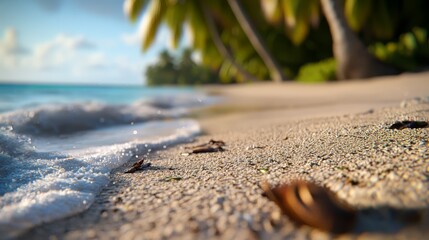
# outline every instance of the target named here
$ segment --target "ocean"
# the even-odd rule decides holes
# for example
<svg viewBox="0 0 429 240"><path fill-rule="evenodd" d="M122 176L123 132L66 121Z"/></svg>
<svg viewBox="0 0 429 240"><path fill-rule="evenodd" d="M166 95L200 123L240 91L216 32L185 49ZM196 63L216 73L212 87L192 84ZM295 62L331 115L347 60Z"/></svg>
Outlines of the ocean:
<svg viewBox="0 0 429 240"><path fill-rule="evenodd" d="M120 166L128 161L140 158L180 142L188 141L201 132L197 121L183 117L192 109L214 103L216 99L207 96L191 88L150 88L141 86L123 87L1 84L0 89L0 231L7 237L15 236L39 224L63 218L83 211L89 207L103 187L108 183L111 170Z"/></svg>

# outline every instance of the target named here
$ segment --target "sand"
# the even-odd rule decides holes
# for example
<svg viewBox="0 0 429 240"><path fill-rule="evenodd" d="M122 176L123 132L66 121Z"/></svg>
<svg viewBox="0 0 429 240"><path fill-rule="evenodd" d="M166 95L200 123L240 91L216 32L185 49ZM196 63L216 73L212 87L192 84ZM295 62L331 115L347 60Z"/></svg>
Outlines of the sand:
<svg viewBox="0 0 429 240"><path fill-rule="evenodd" d="M201 90L223 96L225 101L216 106L199 110L191 115L200 121L204 134L196 138L195 142L178 145L152 155L147 161L153 165L146 170L130 174L123 173L133 162L128 163L112 173L112 182L100 193L95 202L87 211L76 216L39 226L19 238L26 239L239 239L328 239L336 236L305 226L298 227L287 217L282 215L278 207L261 194L260 182L266 181L273 186L299 179L309 180L332 190L343 200L358 210L359 220L353 232L336 237L346 239L390 239L395 238L422 239L429 234L429 180L429 128L419 129L389 130L389 126L398 120L429 120L429 73L418 73L369 80L315 85L302 85L294 83L277 84L267 83L220 87L208 87ZM183 156L184 147L206 142L212 139L226 141L226 151ZM411 210L418 212L420 221L412 222L399 220Z"/></svg>

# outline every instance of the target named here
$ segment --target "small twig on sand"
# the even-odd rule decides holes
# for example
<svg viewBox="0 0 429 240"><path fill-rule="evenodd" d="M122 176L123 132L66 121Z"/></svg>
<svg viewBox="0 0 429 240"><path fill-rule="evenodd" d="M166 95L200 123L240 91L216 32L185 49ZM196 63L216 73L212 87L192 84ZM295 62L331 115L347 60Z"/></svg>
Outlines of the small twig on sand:
<svg viewBox="0 0 429 240"><path fill-rule="evenodd" d="M185 155L195 154L202 153L217 152L224 151L223 145L224 147L226 142L222 141L211 140L207 143L198 145L190 147L185 147L188 151L182 154Z"/></svg>

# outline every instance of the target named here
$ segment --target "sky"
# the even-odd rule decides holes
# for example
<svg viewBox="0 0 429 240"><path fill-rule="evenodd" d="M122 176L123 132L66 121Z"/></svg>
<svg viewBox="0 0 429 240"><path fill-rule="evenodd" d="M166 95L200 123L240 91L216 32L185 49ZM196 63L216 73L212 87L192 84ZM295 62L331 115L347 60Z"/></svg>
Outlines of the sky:
<svg viewBox="0 0 429 240"><path fill-rule="evenodd" d="M123 14L123 0L0 0L0 82L27 83L55 83L78 84L123 84L127 85L140 84L144 82L144 69L149 65L155 62L160 51L169 47L169 33L165 26L161 28L153 45L145 54L140 51L140 29L145 25L141 23L142 18L136 23L131 23ZM179 49L186 45L186 36L181 42Z"/></svg>

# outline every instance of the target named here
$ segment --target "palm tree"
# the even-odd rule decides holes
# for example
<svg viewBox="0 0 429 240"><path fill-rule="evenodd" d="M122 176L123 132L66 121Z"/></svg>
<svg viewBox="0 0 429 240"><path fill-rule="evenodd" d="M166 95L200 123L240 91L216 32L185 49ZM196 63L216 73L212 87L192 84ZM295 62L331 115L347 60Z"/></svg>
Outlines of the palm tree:
<svg viewBox="0 0 429 240"><path fill-rule="evenodd" d="M262 37L257 30L252 21L256 19L259 28L263 32L278 36L282 31L278 26L285 27L285 34L294 45L301 45L309 33L310 25L317 26L319 21L320 5L328 23L333 41L333 53L337 63L337 71L338 79L363 78L396 73L395 69L384 64L371 55L358 37L348 26L347 21L356 32L364 27L377 37L387 38L391 37L394 31L386 6L387 0L381 0L377 4L369 0L346 0L346 6L347 22L343 12L343 8L338 0L260 0L262 11L249 8L239 0L213 1L191 0L126 0L127 14L134 21L144 8L148 6L145 16L146 23L143 45L144 51L152 44L154 37L162 22L165 22L172 32L173 45L176 46L182 35L183 26L188 25L193 37L193 48L201 52L204 63L220 69L221 73L228 75L238 72L247 79L257 79L249 71L261 78L268 75L275 81L286 80L278 60L285 64L287 57L276 55L277 59L272 56L273 52L268 50L265 40L273 46L273 38L266 35ZM284 52L290 58L287 54L294 51L291 44ZM276 29L266 29L267 24L276 25ZM259 21L263 12L267 21ZM379 14L373 17L375 10Z"/></svg>
<svg viewBox="0 0 429 240"><path fill-rule="evenodd" d="M143 29L143 37L142 48L144 52L150 47L162 22L165 21L172 33L172 45L176 48L182 35L183 25L188 24L190 30L193 36L193 46L206 54L209 47L214 45L218 53L242 75L247 80L255 81L259 80L238 63L221 39L210 9L205 5L208 3L201 3L197 0L172 1L160 0L155 0L151 1L145 0L127 0L124 4L124 9L130 20L135 21L144 8L149 4L149 8L146 14L145 18L146 23Z"/></svg>
<svg viewBox="0 0 429 240"><path fill-rule="evenodd" d="M212 16L208 8L205 4L200 4L201 10L202 8L204 18L209 32L212 38L212 40L220 54L226 59L247 79L252 81L256 81L258 80L255 76L251 74L235 61L235 59L230 51L221 40L219 32L216 26Z"/></svg>
<svg viewBox="0 0 429 240"><path fill-rule="evenodd" d="M272 25L276 26L284 22L285 30L286 33L295 46L300 45L305 39L309 33L310 25L316 27L319 23L319 0L261 0L260 2L265 19Z"/></svg>
<svg viewBox="0 0 429 240"><path fill-rule="evenodd" d="M360 40L350 28L347 22L357 31L361 29L368 20L371 11L378 10L379 18L375 18L381 22L376 26L382 26L377 29L376 35L383 33L384 38L389 37L393 34L392 24L390 24L386 6L385 0L376 1L378 4L372 4L372 0L347 0L346 4L347 21L344 15L343 8L338 0L321 0L322 9L329 25L333 42L333 51L337 64L337 79L366 78L375 76L393 74L397 72L394 69L382 63L372 56ZM261 0L261 5L267 21L273 25L278 25L283 17L287 35L297 45L301 44L308 34L310 24L317 25L319 14L319 0ZM372 17L371 25L376 25Z"/></svg>
<svg viewBox="0 0 429 240"><path fill-rule="evenodd" d="M321 0L322 8L329 25L333 41L333 49L335 58L337 62L337 75L338 79L366 78L383 75L388 75L398 73L395 69L382 63L373 57L367 50L363 44L355 34L348 26L344 15L342 6L338 0Z"/></svg>
<svg viewBox="0 0 429 240"><path fill-rule="evenodd" d="M265 43L258 33L250 18L248 17L246 12L241 4L240 0L227 0L234 14L243 30L247 36L249 40L259 55L263 60L269 71L271 77L274 81L279 82L287 79L283 73L279 65L276 60L272 57L267 48Z"/></svg>

